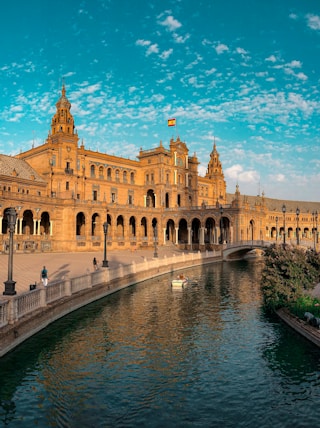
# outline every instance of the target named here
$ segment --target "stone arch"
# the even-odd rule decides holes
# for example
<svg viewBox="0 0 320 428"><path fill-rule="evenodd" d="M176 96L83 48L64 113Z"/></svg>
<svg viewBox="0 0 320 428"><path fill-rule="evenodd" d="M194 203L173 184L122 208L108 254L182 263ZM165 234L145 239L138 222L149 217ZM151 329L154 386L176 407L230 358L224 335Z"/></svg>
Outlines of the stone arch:
<svg viewBox="0 0 320 428"><path fill-rule="evenodd" d="M151 189L150 188L147 192L146 201L146 206L149 207L153 207L154 209L155 205L155 195L153 190Z"/></svg>
<svg viewBox="0 0 320 428"><path fill-rule="evenodd" d="M22 229L22 234L27 235L33 235L34 233L33 214L31 210L26 210L23 212Z"/></svg>
<svg viewBox="0 0 320 428"><path fill-rule="evenodd" d="M134 216L131 216L129 220L129 236L132 237L136 237L136 220Z"/></svg>
<svg viewBox="0 0 320 428"><path fill-rule="evenodd" d="M184 244L182 243L187 244L188 242L188 226L187 221L185 218L181 218L179 222L178 237L178 242Z"/></svg>
<svg viewBox="0 0 320 428"><path fill-rule="evenodd" d="M41 214L40 227L40 234L43 235L49 235L50 233L50 217L48 212L46 211Z"/></svg>
<svg viewBox="0 0 320 428"><path fill-rule="evenodd" d="M191 224L191 240L192 244L199 244L200 240L200 233L201 223L200 219L196 218L193 218Z"/></svg>
<svg viewBox="0 0 320 428"><path fill-rule="evenodd" d="M146 238L148 236L147 229L147 221L146 217L142 217L141 222L141 232L142 232L141 234L143 238Z"/></svg>
<svg viewBox="0 0 320 428"><path fill-rule="evenodd" d="M85 236L85 224L86 222L85 215L83 212L79 212L76 217L76 235L79 236Z"/></svg>
<svg viewBox="0 0 320 428"><path fill-rule="evenodd" d="M116 236L119 238L123 238L124 236L124 220L122 215L120 215L117 217L116 230Z"/></svg>
<svg viewBox="0 0 320 428"><path fill-rule="evenodd" d="M100 217L98 213L94 213L91 218L91 235L94 236L99 236L102 228L101 225L101 221Z"/></svg>
<svg viewBox="0 0 320 428"><path fill-rule="evenodd" d="M208 217L205 222L204 239L205 244L212 244L216 242L216 223L214 218L210 217Z"/></svg>
<svg viewBox="0 0 320 428"><path fill-rule="evenodd" d="M175 222L171 219L170 218L167 222L166 229L166 240L170 241L171 242L175 243Z"/></svg>

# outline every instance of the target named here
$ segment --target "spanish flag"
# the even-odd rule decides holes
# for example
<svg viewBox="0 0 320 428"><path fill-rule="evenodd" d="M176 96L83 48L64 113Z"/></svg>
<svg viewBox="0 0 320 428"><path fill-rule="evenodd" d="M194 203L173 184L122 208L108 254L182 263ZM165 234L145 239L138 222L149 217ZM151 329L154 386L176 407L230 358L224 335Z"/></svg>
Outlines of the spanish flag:
<svg viewBox="0 0 320 428"><path fill-rule="evenodd" d="M169 128L171 126L176 126L176 119L174 118L170 118L172 119L168 119L168 124Z"/></svg>

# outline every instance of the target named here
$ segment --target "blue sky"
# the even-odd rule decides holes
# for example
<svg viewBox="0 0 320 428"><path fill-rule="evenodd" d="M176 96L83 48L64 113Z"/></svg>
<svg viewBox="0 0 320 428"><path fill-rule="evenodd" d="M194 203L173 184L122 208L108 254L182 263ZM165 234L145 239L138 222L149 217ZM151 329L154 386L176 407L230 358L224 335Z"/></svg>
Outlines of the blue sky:
<svg viewBox="0 0 320 428"><path fill-rule="evenodd" d="M168 149L170 138L178 135L187 144L191 156L195 151L200 162L199 173L204 176L214 141L220 154L229 193L233 193L238 182L241 194L254 195L264 192L267 197L320 201L320 187L320 4L319 0L272 0L266 1L246 0L134 0L28 0L13 0L2 4L0 72L2 90L0 96L0 152L13 155L43 143L47 135L64 79L79 136L87 148L135 159L141 147L148 150L161 142ZM167 118L177 118L177 127L167 127Z"/></svg>

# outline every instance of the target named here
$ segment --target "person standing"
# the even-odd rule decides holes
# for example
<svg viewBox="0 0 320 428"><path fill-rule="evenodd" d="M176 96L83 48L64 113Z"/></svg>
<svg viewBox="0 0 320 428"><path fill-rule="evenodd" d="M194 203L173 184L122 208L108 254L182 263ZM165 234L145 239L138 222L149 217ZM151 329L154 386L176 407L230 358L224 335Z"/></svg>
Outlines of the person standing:
<svg viewBox="0 0 320 428"><path fill-rule="evenodd" d="M43 269L41 271L41 280L44 286L47 286L48 284L48 272L45 266L43 266Z"/></svg>

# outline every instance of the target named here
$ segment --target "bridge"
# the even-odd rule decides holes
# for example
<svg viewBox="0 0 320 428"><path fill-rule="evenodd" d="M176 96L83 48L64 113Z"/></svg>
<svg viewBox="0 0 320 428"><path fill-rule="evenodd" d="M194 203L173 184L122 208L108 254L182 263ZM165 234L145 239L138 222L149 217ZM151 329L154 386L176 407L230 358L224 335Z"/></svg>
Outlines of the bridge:
<svg viewBox="0 0 320 428"><path fill-rule="evenodd" d="M259 241L252 240L247 241L241 241L224 245L222 250L223 256L223 260L227 260L240 259L242 258L251 251L257 249L264 250L273 243L269 241L257 240Z"/></svg>

